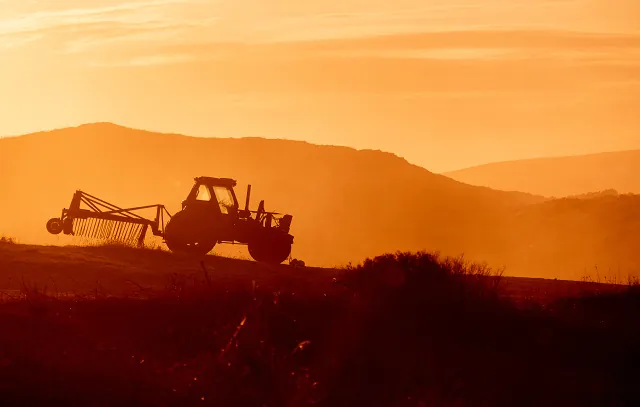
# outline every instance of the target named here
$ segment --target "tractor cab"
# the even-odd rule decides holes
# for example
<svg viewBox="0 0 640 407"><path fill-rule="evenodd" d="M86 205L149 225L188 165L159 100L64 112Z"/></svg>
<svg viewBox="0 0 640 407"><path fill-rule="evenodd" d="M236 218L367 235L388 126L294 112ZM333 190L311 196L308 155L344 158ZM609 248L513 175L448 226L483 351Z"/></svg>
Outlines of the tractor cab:
<svg viewBox="0 0 640 407"><path fill-rule="evenodd" d="M234 217L238 216L238 202L233 187L236 187L236 181L228 178L197 177L193 186L188 196L182 203L182 210L192 207L212 211L217 214L226 215L230 215Z"/></svg>

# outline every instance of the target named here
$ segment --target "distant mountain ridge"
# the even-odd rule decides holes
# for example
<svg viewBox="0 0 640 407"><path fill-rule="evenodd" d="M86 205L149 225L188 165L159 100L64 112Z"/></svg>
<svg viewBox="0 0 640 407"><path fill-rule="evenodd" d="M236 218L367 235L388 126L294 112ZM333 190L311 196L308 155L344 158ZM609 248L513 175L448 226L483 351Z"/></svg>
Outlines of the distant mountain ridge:
<svg viewBox="0 0 640 407"><path fill-rule="evenodd" d="M580 278L586 267L614 260L626 269L640 265L631 244L616 242L622 230L635 225L635 213L622 224L615 216L610 224L601 224L598 217L607 211L628 210L633 201L624 201L624 207L608 204L592 212L590 200L579 211L563 204L547 206L548 199L528 193L502 191L462 183L412 164L392 153L343 147L315 145L308 142L257 138L204 138L136 130L108 123L100 123L0 139L0 233L28 243L63 244L73 242L66 236L52 236L45 231L45 223L68 205L74 190L81 189L120 206L133 206L162 203L174 214L191 187L195 176L205 175L235 178L238 182L237 193L243 202L247 183L252 183L252 209L264 198L266 209L293 214L291 231L295 238L293 256L315 266L334 266L397 250L430 250L452 255L464 254L470 260L486 261L495 266L506 265L508 274L544 277ZM217 252L243 256L246 249L222 246ZM584 259L583 247L598 247Z"/></svg>
<svg viewBox="0 0 640 407"><path fill-rule="evenodd" d="M520 191L550 197L560 197L584 194L611 189L615 190L621 193L640 193L640 150L627 150L629 151L610 152L573 156L540 158L492 163L444 173L447 176L462 182L504 190Z"/></svg>
<svg viewBox="0 0 640 407"><path fill-rule="evenodd" d="M606 190L588 193L573 195L569 196L569 198L590 199L609 196L614 197L619 197L621 194L617 191L614 189L608 189Z"/></svg>

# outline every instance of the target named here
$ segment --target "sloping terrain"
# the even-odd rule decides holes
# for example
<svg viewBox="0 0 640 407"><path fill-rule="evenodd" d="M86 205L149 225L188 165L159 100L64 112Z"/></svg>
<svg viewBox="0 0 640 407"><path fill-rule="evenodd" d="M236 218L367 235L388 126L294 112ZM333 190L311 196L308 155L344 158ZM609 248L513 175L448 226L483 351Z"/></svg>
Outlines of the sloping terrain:
<svg viewBox="0 0 640 407"><path fill-rule="evenodd" d="M68 206L74 191L79 189L121 206L133 206L162 203L174 214L191 187L195 176L205 175L236 178L239 182L237 192L242 203L247 183L252 183L252 208L263 198L267 209L294 214L291 233L295 236L293 256L302 259L309 265L330 267L397 250L437 250L447 255L464 254L469 259L507 267L506 274L523 276L580 279L597 265L600 269L625 275L639 270L637 256L629 256L635 246L632 241L616 240L614 245L600 243L613 235L619 235L636 224L637 212L630 205L615 223L600 223L600 212L585 210L575 219L576 214L560 207L550 216L534 208L547 200L541 197L518 192L506 192L464 184L415 166L392 154L282 140L203 138L151 133L102 123L0 140L0 192L0 233L25 243L52 244L78 243L66 236L52 236L45 231L45 222ZM248 257L244 247L218 246L214 252ZM530 239L537 235L540 243L531 246ZM585 258L584 248L596 248ZM517 215L523 212L531 214L524 218Z"/></svg>
<svg viewBox="0 0 640 407"><path fill-rule="evenodd" d="M6 300L20 295L27 289L54 296L92 296L115 297L138 296L170 290L177 284L191 285L206 278L212 285L241 285L247 288L257 284L275 291L306 287L317 292L330 289L334 285L333 280L343 269L308 267L294 267L287 264L275 266L237 258L229 258L210 255L200 258L194 258L157 249L135 249L122 246L43 246L0 243L0 296ZM517 302L532 300L543 303L565 297L611 289L609 285L584 282L513 277L503 277L500 286L501 294Z"/></svg>
<svg viewBox="0 0 640 407"><path fill-rule="evenodd" d="M179 281L189 284L193 283L193 279L202 280L206 274L212 284L222 285L231 282L251 287L253 281L263 285L282 288L293 286L313 286L324 281L330 282L337 270L307 267L299 269L286 265L274 266L241 259L227 258L210 255L198 259L157 249L136 249L118 245L73 247L43 246L0 243L0 290L8 297L25 289L44 291L49 295L95 295L120 297L168 290Z"/></svg>
<svg viewBox="0 0 640 407"><path fill-rule="evenodd" d="M637 405L637 391L640 331L636 323L639 297L637 287L605 286L585 283L496 278L490 268L424 253L403 253L380 256L341 270L265 266L254 262L208 256L197 260L165 252L117 247L43 247L0 243L0 405L66 405L265 406L419 406L423 405L532 406ZM519 299L519 306L504 296Z"/></svg>
<svg viewBox="0 0 640 407"><path fill-rule="evenodd" d="M576 156L544 158L492 163L445 173L444 175L462 182L508 191L522 191L538 195L553 197L562 197L592 193L613 189L623 194L630 193L640 193L640 157L640 150L613 152Z"/></svg>

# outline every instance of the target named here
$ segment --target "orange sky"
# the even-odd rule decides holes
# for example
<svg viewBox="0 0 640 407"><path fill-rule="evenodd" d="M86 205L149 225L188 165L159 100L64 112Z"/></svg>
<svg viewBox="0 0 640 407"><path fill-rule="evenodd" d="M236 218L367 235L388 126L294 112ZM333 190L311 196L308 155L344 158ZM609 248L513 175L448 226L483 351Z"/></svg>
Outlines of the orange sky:
<svg viewBox="0 0 640 407"><path fill-rule="evenodd" d="M343 0L302 1L285 0L0 0L0 135L11 135L96 121L110 121L127 126L205 136L255 136L300 139L322 144L334 144L391 151L433 171L444 171L491 161L550 155L575 154L640 147L640 1L634 0L553 0Z"/></svg>

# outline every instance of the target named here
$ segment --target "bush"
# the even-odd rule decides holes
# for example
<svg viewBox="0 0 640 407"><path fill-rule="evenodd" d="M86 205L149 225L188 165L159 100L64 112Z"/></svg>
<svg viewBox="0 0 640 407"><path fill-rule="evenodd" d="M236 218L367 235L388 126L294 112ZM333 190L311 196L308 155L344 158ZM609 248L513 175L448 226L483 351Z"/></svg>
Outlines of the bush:
<svg viewBox="0 0 640 407"><path fill-rule="evenodd" d="M5 244L7 245L12 244L16 244L15 239L9 237L1 236L0 239L0 244Z"/></svg>

